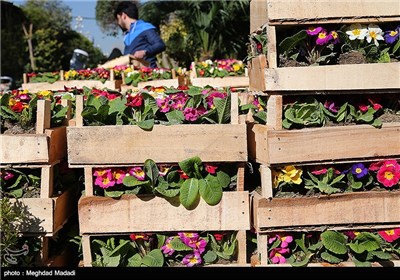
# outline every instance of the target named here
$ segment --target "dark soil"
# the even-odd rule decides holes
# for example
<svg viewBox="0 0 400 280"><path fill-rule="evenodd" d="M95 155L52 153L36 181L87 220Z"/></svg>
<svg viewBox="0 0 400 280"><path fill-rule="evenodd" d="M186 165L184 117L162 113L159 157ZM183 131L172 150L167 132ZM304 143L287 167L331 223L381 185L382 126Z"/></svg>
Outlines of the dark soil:
<svg viewBox="0 0 400 280"><path fill-rule="evenodd" d="M309 66L308 64L303 62L299 62L295 60L291 59L288 59L281 55L280 56L279 61L280 67L298 67Z"/></svg>
<svg viewBox="0 0 400 280"><path fill-rule="evenodd" d="M19 134L35 134L36 132L36 128L35 126L27 128L24 128L22 127L18 124L12 123L6 120L5 120L3 125L2 130L4 129L4 131L2 131L2 134L8 135Z"/></svg>
<svg viewBox="0 0 400 280"><path fill-rule="evenodd" d="M365 56L361 53L357 51L351 51L339 55L338 62L338 64L362 64L367 63Z"/></svg>

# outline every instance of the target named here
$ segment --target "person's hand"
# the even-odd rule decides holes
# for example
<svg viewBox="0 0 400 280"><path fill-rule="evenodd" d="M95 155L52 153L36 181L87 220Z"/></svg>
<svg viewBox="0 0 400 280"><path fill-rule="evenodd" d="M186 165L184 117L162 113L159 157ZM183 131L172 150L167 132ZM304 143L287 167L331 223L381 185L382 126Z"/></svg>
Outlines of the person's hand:
<svg viewBox="0 0 400 280"><path fill-rule="evenodd" d="M138 50L140 51L136 51L133 55L134 58L139 59L143 59L146 55L146 51L144 50Z"/></svg>

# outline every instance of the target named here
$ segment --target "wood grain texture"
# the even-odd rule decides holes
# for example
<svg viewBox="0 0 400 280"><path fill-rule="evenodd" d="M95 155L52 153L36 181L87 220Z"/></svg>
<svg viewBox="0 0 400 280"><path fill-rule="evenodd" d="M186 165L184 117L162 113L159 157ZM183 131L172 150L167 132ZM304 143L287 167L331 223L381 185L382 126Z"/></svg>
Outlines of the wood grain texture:
<svg viewBox="0 0 400 280"><path fill-rule="evenodd" d="M170 126L156 125L152 131L146 131L136 126L112 126L90 127L67 127L68 160L70 165L128 164L143 163L147 159L153 159L156 163L178 162L194 156L199 156L203 162L232 162L247 161L247 149L246 124L240 124L235 125L227 124L218 125L214 124L207 125L202 124L198 125L192 124L188 125L174 125Z"/></svg>
<svg viewBox="0 0 400 280"><path fill-rule="evenodd" d="M217 205L213 206L208 205L203 199L200 199L198 205L192 210L188 210L182 206L177 198L167 200L163 198L149 195L133 196L135 195L124 195L119 199L115 199L103 197L83 197L79 200L78 207L80 230L80 234L109 233L126 233L151 231L152 232L159 231L210 230L250 230L249 199L249 191L235 192L224 192L222 199Z"/></svg>

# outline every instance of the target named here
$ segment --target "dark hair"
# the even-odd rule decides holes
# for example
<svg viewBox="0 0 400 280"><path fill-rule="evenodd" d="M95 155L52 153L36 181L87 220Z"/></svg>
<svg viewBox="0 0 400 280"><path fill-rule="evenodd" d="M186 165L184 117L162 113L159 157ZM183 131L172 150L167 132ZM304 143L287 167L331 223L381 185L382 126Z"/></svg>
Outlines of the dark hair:
<svg viewBox="0 0 400 280"><path fill-rule="evenodd" d="M135 3L134 3L130 1L123 1L119 3L114 12L114 18L117 19L117 15L124 13L129 17L133 19L138 19L138 9Z"/></svg>

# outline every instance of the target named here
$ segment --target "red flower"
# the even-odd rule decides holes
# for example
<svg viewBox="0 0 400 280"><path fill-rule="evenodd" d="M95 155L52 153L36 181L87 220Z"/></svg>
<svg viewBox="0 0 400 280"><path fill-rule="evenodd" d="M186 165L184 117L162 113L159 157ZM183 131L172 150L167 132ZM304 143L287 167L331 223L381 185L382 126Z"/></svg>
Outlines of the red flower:
<svg viewBox="0 0 400 280"><path fill-rule="evenodd" d="M139 107L141 106L143 102L143 98L142 95L138 94L137 94L132 96L133 95L128 96L127 100L128 102L124 105L131 107Z"/></svg>
<svg viewBox="0 0 400 280"><path fill-rule="evenodd" d="M133 241L142 239L146 241L148 241L152 234L140 233L136 234L132 234L130 235L130 239Z"/></svg>
<svg viewBox="0 0 400 280"><path fill-rule="evenodd" d="M215 174L216 173L216 169L218 168L217 166L213 166L208 164L205 164L205 168L207 172L211 174Z"/></svg>
<svg viewBox="0 0 400 280"><path fill-rule="evenodd" d="M25 107L23 103L19 101L17 101L11 108L14 112L18 112L18 113L22 112Z"/></svg>
<svg viewBox="0 0 400 280"><path fill-rule="evenodd" d="M178 170L178 172L180 176L181 179L189 179L189 177L184 171L180 170Z"/></svg>
<svg viewBox="0 0 400 280"><path fill-rule="evenodd" d="M180 90L187 90L190 88L186 85L180 85L182 86L178 86L177 89Z"/></svg>
<svg viewBox="0 0 400 280"><path fill-rule="evenodd" d="M224 235L225 234L216 233L214 234L213 234L215 239L218 241L221 241L223 239Z"/></svg>

